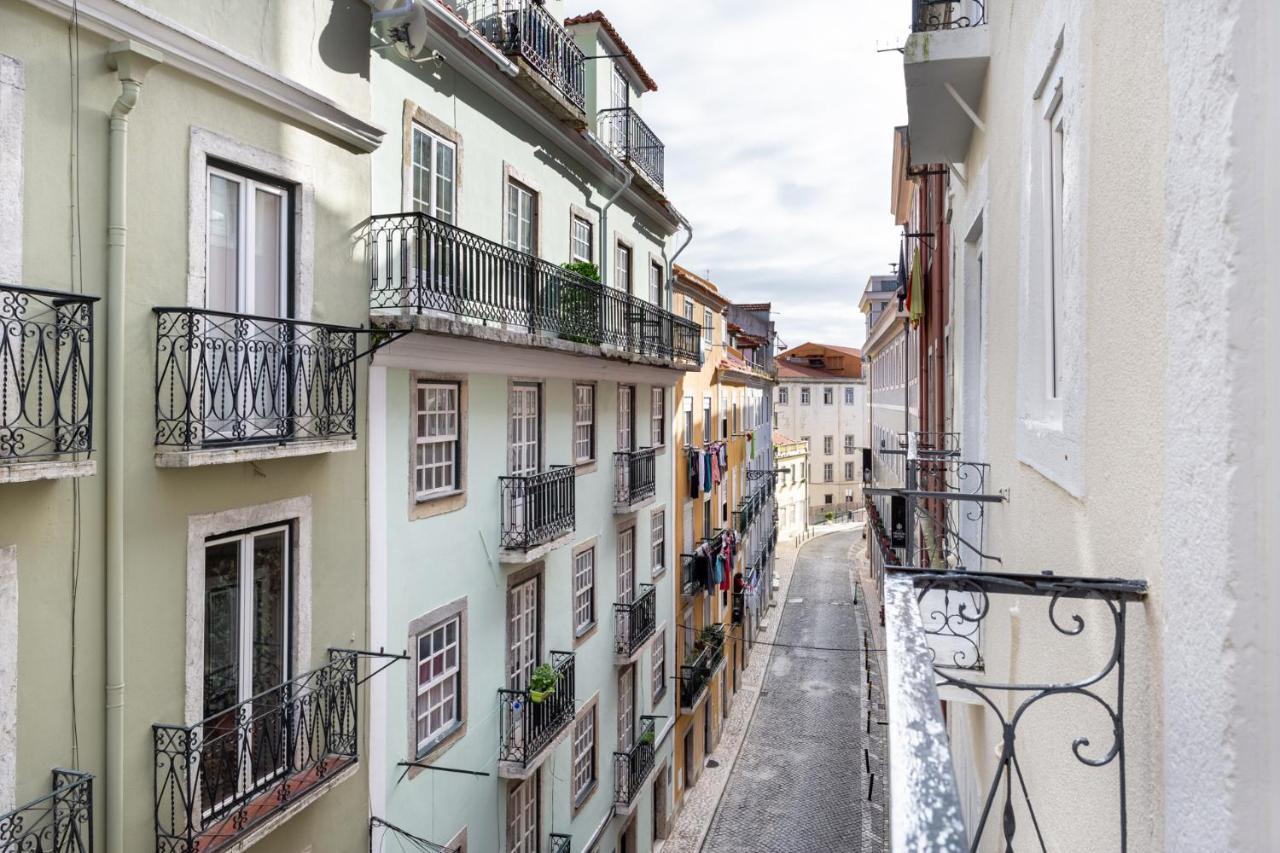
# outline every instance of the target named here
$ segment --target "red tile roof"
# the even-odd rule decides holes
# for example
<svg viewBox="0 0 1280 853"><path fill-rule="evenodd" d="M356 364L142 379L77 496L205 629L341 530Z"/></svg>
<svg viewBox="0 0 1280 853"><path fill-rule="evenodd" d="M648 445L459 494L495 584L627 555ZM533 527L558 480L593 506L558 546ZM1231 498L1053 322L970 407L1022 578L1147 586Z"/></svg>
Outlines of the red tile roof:
<svg viewBox="0 0 1280 853"><path fill-rule="evenodd" d="M793 364L778 359L777 364L778 378L812 378L830 380L846 378L823 369L810 367L806 365Z"/></svg>
<svg viewBox="0 0 1280 853"><path fill-rule="evenodd" d="M774 429L772 441L774 445L787 444L796 444L801 443L790 438L784 434Z"/></svg>
<svg viewBox="0 0 1280 853"><path fill-rule="evenodd" d="M564 21L565 26L571 26L577 24L596 23L600 25L619 49L638 76L650 92L657 91L658 87L656 83L645 69L629 46L625 42L611 23L601 11L598 10L590 13L569 18Z"/></svg>

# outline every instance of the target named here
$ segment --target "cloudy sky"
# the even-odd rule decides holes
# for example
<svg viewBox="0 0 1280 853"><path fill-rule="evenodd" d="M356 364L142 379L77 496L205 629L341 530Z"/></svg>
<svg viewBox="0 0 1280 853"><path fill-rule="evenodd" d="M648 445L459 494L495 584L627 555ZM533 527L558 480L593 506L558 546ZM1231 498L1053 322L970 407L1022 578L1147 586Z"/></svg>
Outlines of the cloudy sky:
<svg viewBox="0 0 1280 853"><path fill-rule="evenodd" d="M640 111L666 145L666 187L674 203L695 226L695 239L679 263L710 278L735 301L772 301L781 339L791 346L809 340L860 346L866 329L856 303L869 274L887 272L897 253L897 238L888 209L892 127L906 122L900 53L876 51L901 44L907 31L909 3L836 0L633 0L567 0L569 15L602 8L656 81L660 91L645 96Z"/></svg>

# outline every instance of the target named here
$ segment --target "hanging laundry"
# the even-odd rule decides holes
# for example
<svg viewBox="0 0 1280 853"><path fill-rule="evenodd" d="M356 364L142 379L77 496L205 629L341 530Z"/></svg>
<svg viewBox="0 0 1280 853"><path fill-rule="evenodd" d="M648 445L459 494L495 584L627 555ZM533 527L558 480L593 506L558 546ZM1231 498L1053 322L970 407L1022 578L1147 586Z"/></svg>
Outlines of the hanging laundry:
<svg viewBox="0 0 1280 853"><path fill-rule="evenodd" d="M702 490L704 493L710 491L712 487L712 461L711 454L704 451L699 453L702 461Z"/></svg>
<svg viewBox="0 0 1280 853"><path fill-rule="evenodd" d="M712 477L715 485L719 485L722 477L722 468L717 454L712 454Z"/></svg>
<svg viewBox="0 0 1280 853"><path fill-rule="evenodd" d="M716 555L714 566L713 583L716 585L721 585L725 577L725 569L722 555Z"/></svg>

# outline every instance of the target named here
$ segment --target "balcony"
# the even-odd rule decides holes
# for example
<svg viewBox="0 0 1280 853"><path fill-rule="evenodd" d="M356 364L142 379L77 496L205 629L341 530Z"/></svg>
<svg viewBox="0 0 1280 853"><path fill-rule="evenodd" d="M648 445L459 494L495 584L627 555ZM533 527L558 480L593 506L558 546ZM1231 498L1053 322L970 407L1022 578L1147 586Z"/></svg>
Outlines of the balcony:
<svg viewBox="0 0 1280 853"><path fill-rule="evenodd" d="M528 476L499 477L501 506L501 560L505 562L530 562L545 554L556 542L574 532L576 521L576 468L572 466L554 466L550 471Z"/></svg>
<svg viewBox="0 0 1280 853"><path fill-rule="evenodd" d="M664 187L665 145L631 107L616 108L598 110L598 136L618 158L628 163L645 182L661 193Z"/></svg>
<svg viewBox="0 0 1280 853"><path fill-rule="evenodd" d="M0 849L6 853L61 853L65 851L94 852L93 806L93 775L72 770L55 769L52 773L51 792L0 816Z"/></svg>
<svg viewBox="0 0 1280 853"><path fill-rule="evenodd" d="M93 437L93 304L98 298L0 284L0 483L92 475L96 464L90 459Z"/></svg>
<svg viewBox="0 0 1280 853"><path fill-rule="evenodd" d="M615 815L629 815L635 807L639 795L653 772L655 761L655 727L656 717L642 715L640 728L632 748L626 752L614 752L615 774L615 794L614 799Z"/></svg>
<svg viewBox="0 0 1280 853"><path fill-rule="evenodd" d="M889 571L885 579L886 687L889 744L891 849L946 853L983 849L997 839L1002 850L1078 848L1079 838L1045 835L1030 795L1067 802L1072 797L1060 765L1040 767L1043 749L1017 752L1019 727L1030 705L1046 703L1068 713L1072 730L1059 733L1065 745L1085 769L1111 767L1117 807L1119 850L1127 850L1124 717L1126 607L1145 598L1148 584L1140 580L955 572ZM1048 667L1041 680L991 681L948 670L936 644L940 629L958 620L980 624L993 609L992 596L1014 597L1024 632L1044 626L1036 641L1045 644L1040 659ZM977 761L975 781L983 789L976 801L986 805L965 824L939 695L942 690L989 708L999 735L966 745L966 754L994 755L994 761ZM932 629L924 616L927 595L962 592L978 597L978 607L956 606ZM1098 777L1091 790L1105 791L1106 780ZM1019 828L1030 838L1025 845L1014 839ZM1080 657L1094 658L1098 664L1080 664ZM1037 727L1036 736L1043 739L1046 730Z"/></svg>
<svg viewBox="0 0 1280 853"><path fill-rule="evenodd" d="M305 455L354 449L356 436L356 328L189 308L156 308L156 464L161 467L183 467Z"/></svg>
<svg viewBox="0 0 1280 853"><path fill-rule="evenodd" d="M615 603L613 607L615 616L615 660L620 665L632 664L655 632L656 624L656 588L650 584L641 584L639 596L633 602Z"/></svg>
<svg viewBox="0 0 1280 853"><path fill-rule="evenodd" d="M484 238L422 213L406 213L372 217L367 233L371 315L377 324L397 329L419 329L558 350L573 354L618 356L631 360L692 369L701 363L700 326L634 296L603 285L551 263Z"/></svg>
<svg viewBox="0 0 1280 853"><path fill-rule="evenodd" d="M616 452L614 456L615 462L615 512L622 513L633 511L654 498L656 494L656 455L653 447L638 450Z"/></svg>
<svg viewBox="0 0 1280 853"><path fill-rule="evenodd" d="M686 711L692 711L706 694L712 677L724 659L724 635L722 626L715 625L704 628L695 643L692 656L686 651L687 663L681 666L680 687L681 708Z"/></svg>
<svg viewBox="0 0 1280 853"><path fill-rule="evenodd" d="M522 71L519 80L530 93L563 117L582 125L585 113L585 54L557 19L545 9L541 0L457 0L453 5L458 15L506 55L514 59Z"/></svg>
<svg viewBox="0 0 1280 853"><path fill-rule="evenodd" d="M571 836L562 834L551 833L549 837L549 853L571 853Z"/></svg>
<svg viewBox="0 0 1280 853"><path fill-rule="evenodd" d="M520 690L502 689L498 690L500 725L499 775L504 778L524 779L532 775L551 751L550 747L565 733L576 712L575 675L575 658L573 653L552 651L550 665L556 676L554 688L544 696L528 689Z"/></svg>
<svg viewBox="0 0 1280 853"><path fill-rule="evenodd" d="M695 555L681 554L681 590L683 596L692 596L706 587L706 579L696 569Z"/></svg>
<svg viewBox="0 0 1280 853"><path fill-rule="evenodd" d="M973 129L981 124L978 117L991 51L985 6L982 0L914 0L913 27L904 47L904 65L911 147L911 165L961 162L965 159Z"/></svg>
<svg viewBox="0 0 1280 853"><path fill-rule="evenodd" d="M357 652L330 650L330 663L189 726L153 725L156 850L211 853L240 844L249 845L353 773L358 760L357 689Z"/></svg>

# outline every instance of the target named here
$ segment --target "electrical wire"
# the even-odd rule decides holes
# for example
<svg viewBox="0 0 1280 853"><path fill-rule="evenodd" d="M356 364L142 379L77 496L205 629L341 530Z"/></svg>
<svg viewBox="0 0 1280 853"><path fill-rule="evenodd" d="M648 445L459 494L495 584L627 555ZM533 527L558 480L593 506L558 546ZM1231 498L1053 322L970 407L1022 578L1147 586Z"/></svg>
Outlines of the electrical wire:
<svg viewBox="0 0 1280 853"><path fill-rule="evenodd" d="M887 649L854 647L832 647L782 643L759 640L753 640L751 645L759 645L811 651L861 654L865 652L885 652ZM745 641L741 636L728 635L728 639L735 639L744 643ZM699 630L691 626L679 625L678 627L688 630Z"/></svg>

